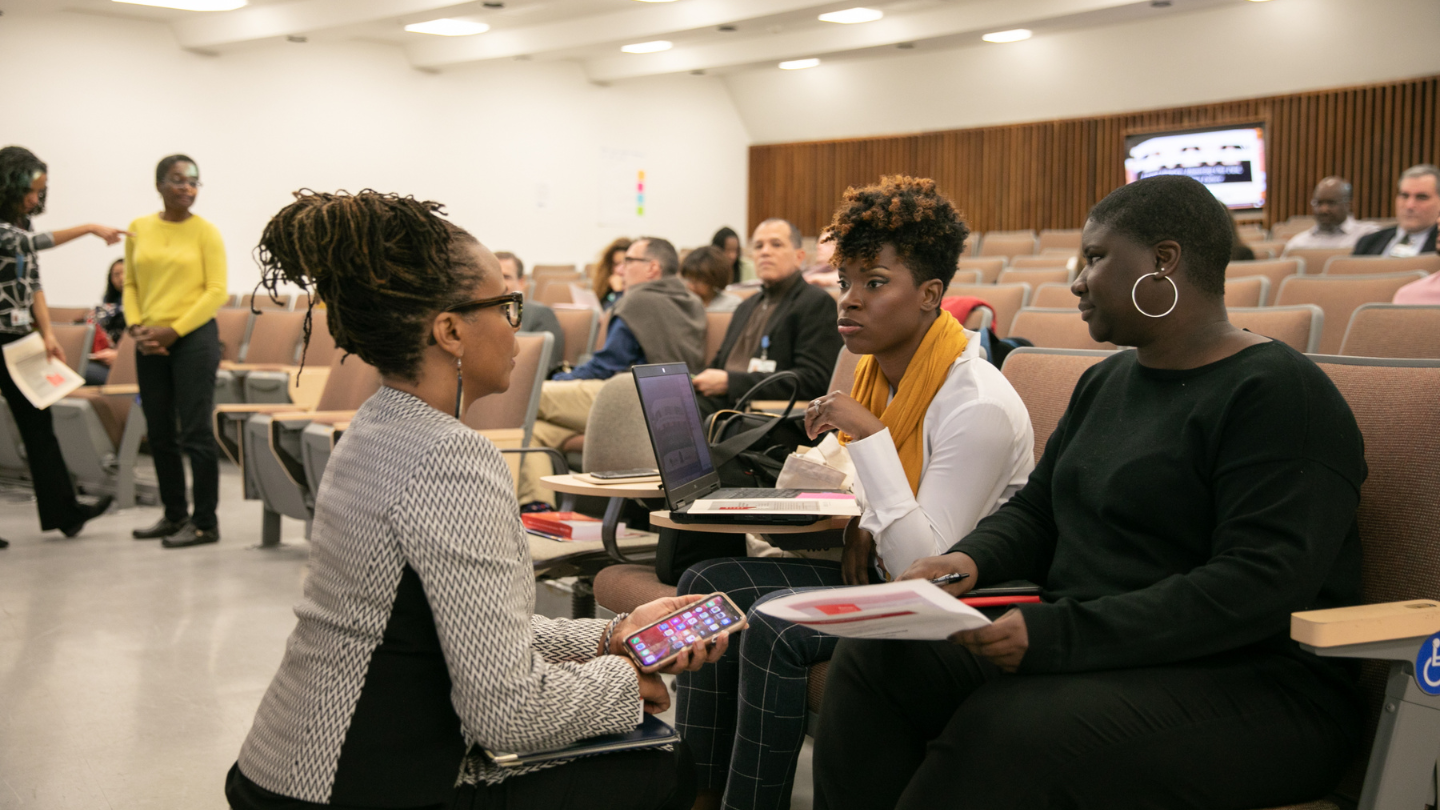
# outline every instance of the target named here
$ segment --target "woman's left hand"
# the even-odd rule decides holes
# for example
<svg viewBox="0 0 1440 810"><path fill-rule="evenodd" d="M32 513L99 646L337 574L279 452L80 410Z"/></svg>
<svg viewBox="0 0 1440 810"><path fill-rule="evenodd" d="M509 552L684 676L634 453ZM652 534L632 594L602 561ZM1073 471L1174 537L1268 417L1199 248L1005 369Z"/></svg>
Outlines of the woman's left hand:
<svg viewBox="0 0 1440 810"><path fill-rule="evenodd" d="M838 429L858 440L866 438L885 429L885 425L866 408L847 394L836 391L811 401L805 412L805 423L807 434L812 440L828 430Z"/></svg>
<svg viewBox="0 0 1440 810"><path fill-rule="evenodd" d="M1016 672L1028 648L1028 632L1022 613L1017 609L1012 608L989 626L955 633L949 638L954 642L962 645L973 654L988 659L1003 671L1010 673Z"/></svg>
<svg viewBox="0 0 1440 810"><path fill-rule="evenodd" d="M609 653L616 655L628 655L624 645L625 638L679 610L708 598L710 594L691 594L686 596L666 597L641 605L621 622L612 635ZM681 650L678 657L662 668L656 669L647 668L642 671L669 674L699 670L704 664L717 662L728 647L729 632L725 631L706 642L700 642Z"/></svg>
<svg viewBox="0 0 1440 810"><path fill-rule="evenodd" d="M139 338L139 345L143 353L155 355L167 355L169 347L178 339L179 335L172 327L148 327Z"/></svg>

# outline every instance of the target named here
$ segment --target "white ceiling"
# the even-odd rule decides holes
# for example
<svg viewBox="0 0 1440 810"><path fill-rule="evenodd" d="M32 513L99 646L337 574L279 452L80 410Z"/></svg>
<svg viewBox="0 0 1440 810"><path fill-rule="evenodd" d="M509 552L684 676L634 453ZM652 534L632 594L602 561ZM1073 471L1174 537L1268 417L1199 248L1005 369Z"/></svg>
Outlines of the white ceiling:
<svg viewBox="0 0 1440 810"><path fill-rule="evenodd" d="M156 21L170 25L181 47L211 54L276 40L385 42L403 50L415 68L434 70L497 59L571 60L580 63L592 81L605 82L677 72L721 72L765 66L796 58L852 59L905 48L919 49L981 45L980 34L1023 26L1044 33L1167 15L1245 0L1173 0L1167 7L1152 6L1153 0L727 0L682 0L654 3L631 0L506 0L502 3L447 0L249 0L248 7L228 12L184 12L99 0L0 0L0 10L22 13L65 11ZM462 18L490 24L490 32L470 37L441 37L403 32L403 25L442 17ZM842 25L820 22L817 15L860 5L884 10L885 18L873 23ZM658 39L674 41L673 50L645 55L621 54L620 45Z"/></svg>

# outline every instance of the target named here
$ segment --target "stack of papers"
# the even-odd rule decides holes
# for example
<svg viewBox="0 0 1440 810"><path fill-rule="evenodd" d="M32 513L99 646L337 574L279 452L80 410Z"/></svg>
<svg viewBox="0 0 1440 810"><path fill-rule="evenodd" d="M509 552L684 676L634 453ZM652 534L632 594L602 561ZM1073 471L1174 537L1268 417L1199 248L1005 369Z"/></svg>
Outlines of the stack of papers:
<svg viewBox="0 0 1440 810"><path fill-rule="evenodd" d="M836 636L852 638L884 638L918 640L942 640L959 631L979 628L992 623L984 615L926 580L905 580L883 584L806 591L766 602L758 606L759 610L771 616Z"/></svg>
<svg viewBox="0 0 1440 810"><path fill-rule="evenodd" d="M15 385L37 409L45 409L85 384L83 378L67 365L47 356L43 340L39 332L32 332L28 336L5 345L3 349L4 359Z"/></svg>

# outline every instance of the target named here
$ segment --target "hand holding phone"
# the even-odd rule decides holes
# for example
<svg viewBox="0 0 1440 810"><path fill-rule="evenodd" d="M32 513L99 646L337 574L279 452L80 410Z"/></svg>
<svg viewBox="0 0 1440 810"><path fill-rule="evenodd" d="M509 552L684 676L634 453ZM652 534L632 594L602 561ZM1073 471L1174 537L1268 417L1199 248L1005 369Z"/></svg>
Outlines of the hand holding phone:
<svg viewBox="0 0 1440 810"><path fill-rule="evenodd" d="M704 663L714 663L727 648L729 632L746 627L745 614L722 592L706 596L678 597L673 600L659 600L640 607L630 618L646 622L637 629L626 633L621 640L624 649L644 672L695 670ZM672 608L655 617L656 608L668 608Z"/></svg>

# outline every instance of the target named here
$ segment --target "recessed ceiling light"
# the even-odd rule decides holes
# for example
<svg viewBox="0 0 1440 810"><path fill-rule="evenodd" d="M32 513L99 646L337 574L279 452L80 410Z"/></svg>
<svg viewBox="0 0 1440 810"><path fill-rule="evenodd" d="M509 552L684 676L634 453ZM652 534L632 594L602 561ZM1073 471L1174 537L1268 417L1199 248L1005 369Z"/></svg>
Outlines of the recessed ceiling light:
<svg viewBox="0 0 1440 810"><path fill-rule="evenodd" d="M663 40L653 41L626 45L621 48L622 52L633 54L645 54L659 52L671 49L673 47L672 42Z"/></svg>
<svg viewBox="0 0 1440 810"><path fill-rule="evenodd" d="M815 67L820 64L820 59L816 58L808 58L781 62L778 67L783 70L801 70Z"/></svg>
<svg viewBox="0 0 1440 810"><path fill-rule="evenodd" d="M1029 39L1032 35L1032 31L1028 29L1015 29L1011 30L989 33L982 36L983 41L995 43L1009 43Z"/></svg>
<svg viewBox="0 0 1440 810"><path fill-rule="evenodd" d="M491 28L488 24L472 21L449 18L441 18L425 22L406 25L403 29L408 32L441 36L466 36L475 35L487 32Z"/></svg>
<svg viewBox="0 0 1440 810"><path fill-rule="evenodd" d="M234 10L246 6L248 0L114 0L114 2L155 7L194 11L225 11Z"/></svg>
<svg viewBox="0 0 1440 810"><path fill-rule="evenodd" d="M884 15L880 10L861 7L857 7L818 15L821 21L844 24L852 24L869 22L881 19Z"/></svg>

